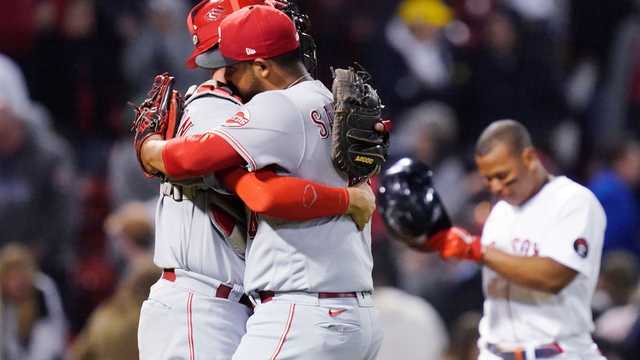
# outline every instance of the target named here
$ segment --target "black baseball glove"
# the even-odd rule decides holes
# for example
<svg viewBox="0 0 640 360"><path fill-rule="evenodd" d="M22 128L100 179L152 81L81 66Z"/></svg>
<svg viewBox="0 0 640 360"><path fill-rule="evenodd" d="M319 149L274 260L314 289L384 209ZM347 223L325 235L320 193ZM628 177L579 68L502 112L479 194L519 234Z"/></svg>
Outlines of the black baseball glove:
<svg viewBox="0 0 640 360"><path fill-rule="evenodd" d="M352 67L346 69L333 69L334 78L332 87L335 115L332 130L332 151L331 155L335 168L342 174L349 179L350 184L355 184L379 173L387 158L389 143L389 134L386 128L376 130L377 124L383 124L381 113L383 107L375 89L367 83L370 78L369 74L362 70L357 70Z"/></svg>

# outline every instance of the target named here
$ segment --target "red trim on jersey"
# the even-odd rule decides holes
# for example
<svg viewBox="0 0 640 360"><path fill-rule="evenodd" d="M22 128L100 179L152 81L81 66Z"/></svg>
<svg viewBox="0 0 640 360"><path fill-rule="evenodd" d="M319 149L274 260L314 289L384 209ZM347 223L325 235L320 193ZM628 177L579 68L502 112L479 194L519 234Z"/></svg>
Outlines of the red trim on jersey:
<svg viewBox="0 0 640 360"><path fill-rule="evenodd" d="M277 346L270 358L270 360L275 360L281 351L286 340L286 339L291 327L295 311L296 304L291 304L290 306L288 319L283 332L280 338Z"/></svg>
<svg viewBox="0 0 640 360"><path fill-rule="evenodd" d="M195 354L193 334L192 317L192 311L193 293L189 293L187 303L187 333L189 353L189 360L195 360Z"/></svg>
<svg viewBox="0 0 640 360"><path fill-rule="evenodd" d="M162 158L166 171L166 175L174 179L180 179L201 176L220 170L232 167L242 166L245 162L242 158L231 145L221 137L211 133L206 133L187 137L175 138L167 141L162 151Z"/></svg>
<svg viewBox="0 0 640 360"><path fill-rule="evenodd" d="M251 173L241 168L237 168L217 173L227 188L235 192L252 211L269 216L294 221L301 221L324 217L340 215L344 214L348 208L349 199L347 189L330 187L304 179L286 176L279 176L272 171L265 169Z"/></svg>
<svg viewBox="0 0 640 360"><path fill-rule="evenodd" d="M257 169L256 162L251 155L243 146L240 142L239 142L227 132L217 129L218 130L213 130L213 132L223 138L229 145L233 147L238 154L240 154L249 165L251 170L253 171Z"/></svg>

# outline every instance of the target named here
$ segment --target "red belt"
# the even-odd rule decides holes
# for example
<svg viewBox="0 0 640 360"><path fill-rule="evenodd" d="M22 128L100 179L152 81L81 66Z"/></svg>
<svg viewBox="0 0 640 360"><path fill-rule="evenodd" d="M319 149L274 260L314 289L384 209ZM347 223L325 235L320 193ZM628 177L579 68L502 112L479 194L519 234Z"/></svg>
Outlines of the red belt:
<svg viewBox="0 0 640 360"><path fill-rule="evenodd" d="M219 298L228 299L232 291L232 287L224 284L220 284L216 290L215 297ZM175 269L171 268L163 268L162 278L173 283L176 279ZM249 298L246 294L243 294L238 302L252 309L254 308Z"/></svg>
<svg viewBox="0 0 640 360"><path fill-rule="evenodd" d="M319 292L317 294L319 299L342 298L357 298L357 292ZM258 294L262 303L265 303L271 301L275 295L275 292L271 291L259 291Z"/></svg>

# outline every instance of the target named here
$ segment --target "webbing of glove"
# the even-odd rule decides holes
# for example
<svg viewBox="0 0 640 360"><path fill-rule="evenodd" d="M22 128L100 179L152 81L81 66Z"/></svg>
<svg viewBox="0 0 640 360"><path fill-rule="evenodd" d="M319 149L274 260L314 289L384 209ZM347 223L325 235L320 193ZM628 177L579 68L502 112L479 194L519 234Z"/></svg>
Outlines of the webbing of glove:
<svg viewBox="0 0 640 360"><path fill-rule="evenodd" d="M172 101L174 78L167 73L163 73L155 77L151 90L148 92L147 97L140 105L134 106L135 118L131 125L131 130L134 134L134 146L136 154L141 166L147 175L156 175L147 173L141 159L141 148L146 139L153 135L159 134L165 139L168 123L169 107ZM174 98L175 102L180 99Z"/></svg>
<svg viewBox="0 0 640 360"><path fill-rule="evenodd" d="M375 125L381 122L382 105L376 91L366 81L369 75L362 71L357 71L351 67L347 69L335 69L332 90L334 97L334 105L335 115L332 130L332 150L331 155L334 166L339 172L348 178L350 184L355 184L379 173L387 157L388 147L388 133L382 133L375 130Z"/></svg>

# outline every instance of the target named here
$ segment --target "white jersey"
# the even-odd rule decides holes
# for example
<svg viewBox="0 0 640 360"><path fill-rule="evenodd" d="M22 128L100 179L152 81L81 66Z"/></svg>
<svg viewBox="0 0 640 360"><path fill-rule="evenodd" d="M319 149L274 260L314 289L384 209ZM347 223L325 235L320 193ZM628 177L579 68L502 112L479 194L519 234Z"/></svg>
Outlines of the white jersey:
<svg viewBox="0 0 640 360"><path fill-rule="evenodd" d="M543 186L538 193L521 206L513 206L504 201L498 202L492 210L483 230L482 245L492 245L501 250L514 255L548 257L578 272L574 280L556 295L530 289L514 284L487 267L483 268L484 314L480 324L480 344L487 343L499 344L503 346L536 346L556 341L566 348L582 346L586 349L592 342L589 334L593 329L591 310L591 301L598 278L606 219L603 209L593 194L586 188L565 177L556 177Z"/></svg>
<svg viewBox="0 0 640 360"><path fill-rule="evenodd" d="M182 201L177 201L169 196L160 195L156 212L156 236L154 256L154 263L161 268L178 268L209 277L225 283L242 284L244 269L244 260L236 254L224 237L229 224L220 224L210 212L208 192L199 191L197 196L191 200L185 197ZM206 91L214 84L205 81L188 101L176 136L186 136L208 132L234 114L240 106L240 102L212 91ZM206 183L210 183L212 178L208 177ZM205 185L195 185L204 188ZM202 92L207 92L203 97Z"/></svg>
<svg viewBox="0 0 640 360"><path fill-rule="evenodd" d="M296 291L321 292L372 291L372 264L370 223L362 233L347 215L302 222L285 222L258 216L255 236L250 232L246 257L245 290ZM246 161L250 172L273 164L291 175L336 187L343 187L348 184L335 170L330 159L331 127L333 119L332 94L320 81L305 81L287 89L260 93L242 107L238 113L223 124L215 133L226 139ZM313 203L315 194L311 186L304 200Z"/></svg>

